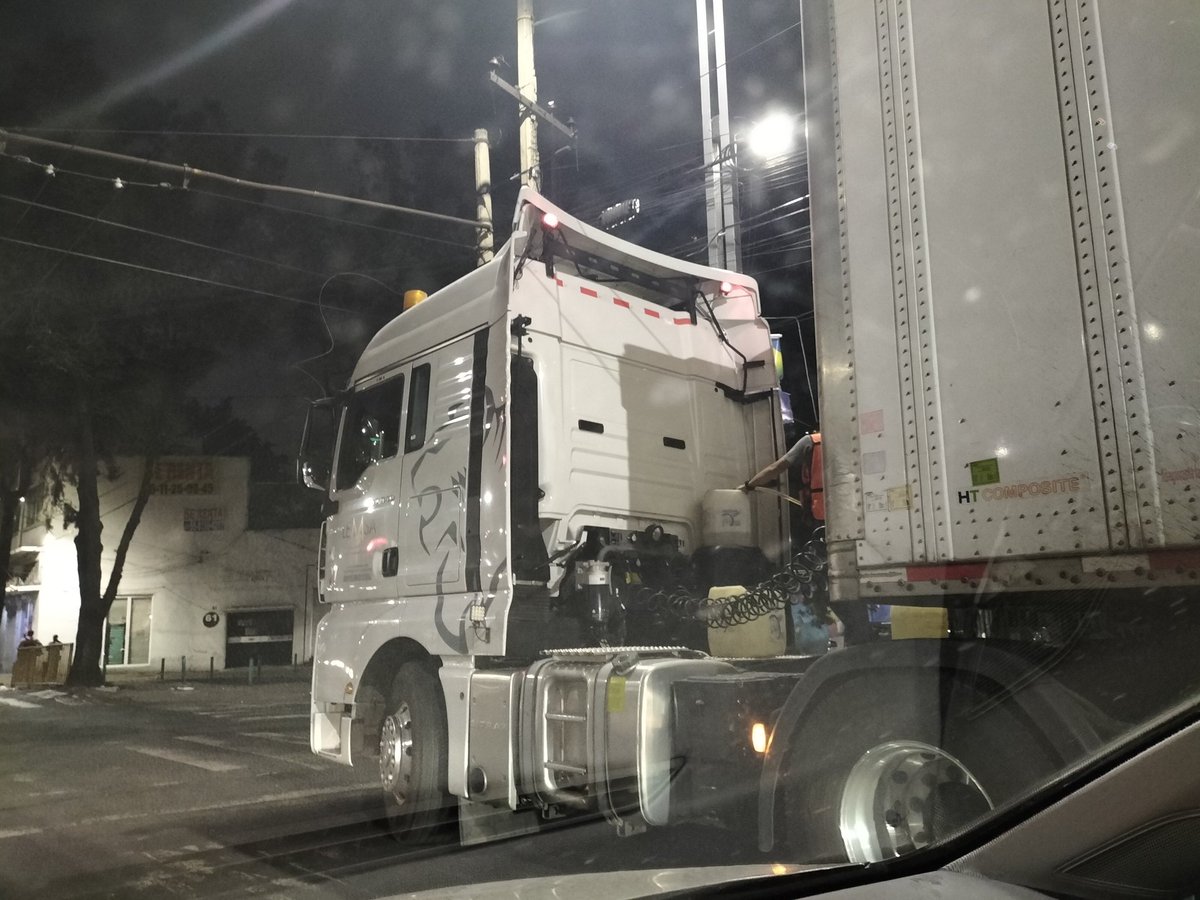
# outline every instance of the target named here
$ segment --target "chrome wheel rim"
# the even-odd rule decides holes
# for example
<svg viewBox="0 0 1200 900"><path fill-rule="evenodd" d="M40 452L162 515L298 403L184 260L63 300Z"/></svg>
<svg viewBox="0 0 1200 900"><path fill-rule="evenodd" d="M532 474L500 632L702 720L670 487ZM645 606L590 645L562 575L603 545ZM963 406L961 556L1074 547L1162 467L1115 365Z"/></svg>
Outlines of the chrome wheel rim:
<svg viewBox="0 0 1200 900"><path fill-rule="evenodd" d="M395 712L384 719L380 740L380 772L384 789L393 795L399 803L407 802L412 782L413 756L413 731L411 714L406 703L401 703Z"/></svg>
<svg viewBox="0 0 1200 900"><path fill-rule="evenodd" d="M991 809L993 805L985 790L966 767L956 757L941 749L918 741L896 741L879 745L863 755L851 770L844 787L840 807L840 830L847 854L851 863L877 862L929 846Z"/></svg>

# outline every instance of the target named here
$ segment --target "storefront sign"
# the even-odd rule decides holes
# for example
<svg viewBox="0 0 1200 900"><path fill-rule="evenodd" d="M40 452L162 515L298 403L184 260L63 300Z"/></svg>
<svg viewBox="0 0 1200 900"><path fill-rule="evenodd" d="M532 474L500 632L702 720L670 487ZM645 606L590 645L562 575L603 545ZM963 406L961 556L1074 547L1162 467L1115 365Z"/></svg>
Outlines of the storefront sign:
<svg viewBox="0 0 1200 900"><path fill-rule="evenodd" d="M151 493L156 495L197 496L213 495L217 493L215 466L213 458L170 457L156 462L151 482Z"/></svg>
<svg viewBox="0 0 1200 900"><path fill-rule="evenodd" d="M212 508L184 508L183 524L185 532L202 532L221 531L225 530L225 510L222 506Z"/></svg>

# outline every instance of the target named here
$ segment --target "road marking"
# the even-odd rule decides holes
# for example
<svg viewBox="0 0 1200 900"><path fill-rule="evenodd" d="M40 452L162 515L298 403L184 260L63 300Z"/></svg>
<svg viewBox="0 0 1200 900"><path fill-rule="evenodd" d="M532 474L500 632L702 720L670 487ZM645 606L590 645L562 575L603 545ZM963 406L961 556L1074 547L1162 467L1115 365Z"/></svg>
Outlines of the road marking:
<svg viewBox="0 0 1200 900"><path fill-rule="evenodd" d="M203 736L176 736L175 739L178 740L210 747L219 748L226 748L228 743L220 739Z"/></svg>
<svg viewBox="0 0 1200 900"><path fill-rule="evenodd" d="M241 732L240 735L246 737L250 737L276 741L299 746L308 747L309 741L307 736L283 734L276 732Z"/></svg>
<svg viewBox="0 0 1200 900"><path fill-rule="evenodd" d="M40 709L41 705L14 698L0 697L0 704L7 705L15 708L28 709Z"/></svg>
<svg viewBox="0 0 1200 900"><path fill-rule="evenodd" d="M218 811L268 803L286 803L330 795L367 792L363 785L352 785L293 791L276 794L176 809L132 812L92 817L41 828L12 829L0 832L0 839L79 828L88 828L95 825L156 817L169 821L174 817L191 814Z"/></svg>
<svg viewBox="0 0 1200 900"><path fill-rule="evenodd" d="M261 716L259 715L249 715L241 717L244 720L268 720L291 719L309 719L309 713L300 713L298 714L282 714Z"/></svg>
<svg viewBox="0 0 1200 900"><path fill-rule="evenodd" d="M191 766L213 772L227 772L243 768L243 766L234 764L209 761L172 750L132 747L127 749L146 755Z"/></svg>
<svg viewBox="0 0 1200 900"><path fill-rule="evenodd" d="M0 839L5 839L14 837L18 837L42 833L43 829L39 827L27 827L14 829L0 830Z"/></svg>
<svg viewBox="0 0 1200 900"><path fill-rule="evenodd" d="M311 761L307 753L301 755L301 758L292 758L237 745L232 745L227 741L206 736L176 736L174 739L241 754L264 758L315 771L327 770L327 766L315 761ZM261 737L265 734L275 739L282 740L286 743L307 748L308 742L307 738L291 738L273 733L238 733L243 737Z"/></svg>

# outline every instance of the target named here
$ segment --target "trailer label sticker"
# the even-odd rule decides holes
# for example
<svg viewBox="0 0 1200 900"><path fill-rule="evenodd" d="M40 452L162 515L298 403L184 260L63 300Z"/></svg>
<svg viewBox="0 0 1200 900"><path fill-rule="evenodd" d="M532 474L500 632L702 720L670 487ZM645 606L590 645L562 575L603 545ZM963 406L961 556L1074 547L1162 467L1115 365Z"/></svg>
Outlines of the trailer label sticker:
<svg viewBox="0 0 1200 900"><path fill-rule="evenodd" d="M1000 483L999 465L997 457L969 463L971 474L972 487L979 487L985 485Z"/></svg>
<svg viewBox="0 0 1200 900"><path fill-rule="evenodd" d="M1170 483L1192 481L1200 479L1200 466L1192 466L1181 469L1175 470L1163 470L1160 474L1161 479L1165 482Z"/></svg>
<svg viewBox="0 0 1200 900"><path fill-rule="evenodd" d="M862 412L860 419L860 434L864 435L871 434L882 434L884 430L884 411L881 409Z"/></svg>
<svg viewBox="0 0 1200 900"><path fill-rule="evenodd" d="M968 504L982 501L1012 500L1023 499L1056 494L1075 493L1081 489L1081 482L1086 476L1072 475L1050 479L1006 485L997 484L978 489L962 490L958 491L958 502Z"/></svg>
<svg viewBox="0 0 1200 900"><path fill-rule="evenodd" d="M890 511L910 509L910 492L908 484L903 486L889 488L887 492L887 498L888 508Z"/></svg>
<svg viewBox="0 0 1200 900"><path fill-rule="evenodd" d="M883 474L887 469L886 455L886 451L873 451L862 454L862 466L864 475L874 475Z"/></svg>

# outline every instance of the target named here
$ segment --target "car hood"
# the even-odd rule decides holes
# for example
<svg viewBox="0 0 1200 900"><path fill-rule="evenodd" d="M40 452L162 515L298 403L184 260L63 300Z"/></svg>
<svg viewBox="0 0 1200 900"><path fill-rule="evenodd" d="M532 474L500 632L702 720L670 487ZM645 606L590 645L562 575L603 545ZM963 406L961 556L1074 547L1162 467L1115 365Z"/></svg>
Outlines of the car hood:
<svg viewBox="0 0 1200 900"><path fill-rule="evenodd" d="M727 882L790 874L822 867L778 864L753 864L749 865L698 867L570 874L451 887L398 895L390 900L514 900L559 900L566 897L575 900L625 900L693 889Z"/></svg>

